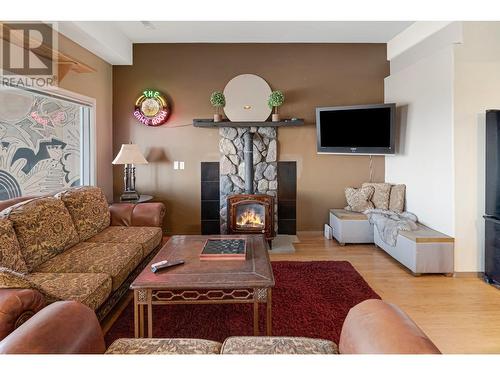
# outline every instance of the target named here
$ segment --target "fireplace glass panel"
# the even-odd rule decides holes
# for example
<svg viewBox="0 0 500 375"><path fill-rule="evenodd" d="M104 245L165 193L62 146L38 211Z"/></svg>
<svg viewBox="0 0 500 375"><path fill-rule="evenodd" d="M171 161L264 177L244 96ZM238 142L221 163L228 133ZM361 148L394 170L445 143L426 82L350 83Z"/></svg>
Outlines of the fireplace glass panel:
<svg viewBox="0 0 500 375"><path fill-rule="evenodd" d="M236 229L265 229L265 210L264 205L257 203L244 203L236 206Z"/></svg>

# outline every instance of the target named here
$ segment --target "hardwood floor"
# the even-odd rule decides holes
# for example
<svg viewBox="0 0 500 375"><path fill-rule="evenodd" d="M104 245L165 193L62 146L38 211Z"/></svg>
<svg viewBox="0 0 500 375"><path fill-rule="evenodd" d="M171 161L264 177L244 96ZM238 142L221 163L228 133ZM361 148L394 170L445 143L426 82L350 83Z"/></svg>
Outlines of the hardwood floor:
<svg viewBox="0 0 500 375"><path fill-rule="evenodd" d="M384 252L373 245L347 245L343 247L334 240L325 240L321 232L303 232L298 234L300 243L294 245L296 250L295 254L272 254L271 259L275 261L282 260L305 261L318 260L348 260L383 299L396 304L406 311L444 353L500 353L500 291L476 277L448 277L440 275L424 275L416 278Z"/></svg>
<svg viewBox="0 0 500 375"><path fill-rule="evenodd" d="M405 310L444 353L500 353L500 290L488 285L476 277L448 277L440 275L424 275L416 278L384 252L373 245L349 245L342 247L334 240L325 240L321 232L304 232L297 234L301 243L295 244L296 253L290 254L271 254L271 260L278 261L282 260L295 261L348 260L383 299L396 304ZM103 324L103 331L107 331L131 299L130 293L109 316Z"/></svg>

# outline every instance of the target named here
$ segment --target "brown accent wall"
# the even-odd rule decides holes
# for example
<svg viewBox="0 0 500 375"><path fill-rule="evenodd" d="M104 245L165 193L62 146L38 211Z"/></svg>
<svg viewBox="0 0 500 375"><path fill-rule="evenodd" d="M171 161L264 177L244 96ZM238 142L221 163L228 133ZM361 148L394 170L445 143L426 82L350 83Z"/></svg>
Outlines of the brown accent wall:
<svg viewBox="0 0 500 375"><path fill-rule="evenodd" d="M113 142L112 119L112 66L108 63L62 35L59 35L59 50L63 53L94 68L96 72L90 73L76 73L71 71L63 78L59 84L61 88L96 99L96 181L97 185L104 189L108 200L112 200L113 196L112 161L112 146Z"/></svg>
<svg viewBox="0 0 500 375"><path fill-rule="evenodd" d="M279 160L296 160L298 171L298 191L297 222L298 230L321 230L328 217L328 209L345 205L344 190L345 186L358 186L369 178L369 157L363 156L317 155L316 149L315 108L319 106L383 103L383 80L389 73L385 45L381 44L135 44L133 66L113 66L113 154L117 153L122 143L135 142L147 155L154 147L163 149L169 161L137 166L137 187L140 192L152 194L167 204L166 228L169 233L200 233L200 161L219 161L218 140L218 129L195 129L191 124L193 118L210 118L213 112L208 99L213 90L222 90L230 79L239 74L252 73L263 77L273 89L284 90L286 101L280 110L281 116L305 118L307 126L296 128L279 128ZM132 115L134 102L139 93L146 88L156 88L171 97L173 113L167 125L156 128L148 128L138 123ZM375 181L384 181L384 157L374 157ZM119 196L122 187L122 168L117 166L114 170L114 193ZM185 170L179 171L173 169L173 160L185 161Z"/></svg>

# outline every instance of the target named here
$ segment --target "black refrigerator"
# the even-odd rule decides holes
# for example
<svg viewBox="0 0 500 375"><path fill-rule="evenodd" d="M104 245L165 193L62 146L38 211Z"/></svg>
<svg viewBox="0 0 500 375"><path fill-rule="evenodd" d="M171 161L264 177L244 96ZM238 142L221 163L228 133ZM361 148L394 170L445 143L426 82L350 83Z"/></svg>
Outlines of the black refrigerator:
<svg viewBox="0 0 500 375"><path fill-rule="evenodd" d="M486 178L485 185L486 189L485 196L485 255L485 281L500 287L500 110L486 110Z"/></svg>

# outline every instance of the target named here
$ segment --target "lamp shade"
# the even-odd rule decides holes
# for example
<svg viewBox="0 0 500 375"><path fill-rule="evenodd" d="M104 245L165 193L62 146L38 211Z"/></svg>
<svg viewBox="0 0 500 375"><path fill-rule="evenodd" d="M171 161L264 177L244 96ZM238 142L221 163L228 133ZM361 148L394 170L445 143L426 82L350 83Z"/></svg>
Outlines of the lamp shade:
<svg viewBox="0 0 500 375"><path fill-rule="evenodd" d="M111 164L148 164L148 161L144 157L136 144L122 144L121 149L116 157Z"/></svg>

